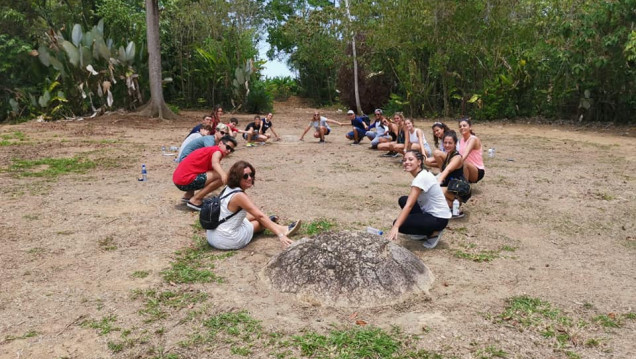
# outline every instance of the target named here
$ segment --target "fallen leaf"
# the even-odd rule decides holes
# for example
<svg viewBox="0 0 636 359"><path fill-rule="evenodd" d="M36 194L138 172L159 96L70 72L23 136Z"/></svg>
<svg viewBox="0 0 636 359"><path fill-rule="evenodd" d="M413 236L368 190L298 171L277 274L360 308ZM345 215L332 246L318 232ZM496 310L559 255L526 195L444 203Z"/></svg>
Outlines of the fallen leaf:
<svg viewBox="0 0 636 359"><path fill-rule="evenodd" d="M349 316L350 321L351 320L352 320L356 318L358 314L358 312L355 312L353 313Z"/></svg>
<svg viewBox="0 0 636 359"><path fill-rule="evenodd" d="M358 320L354 323L357 325L363 326L367 324L367 322L363 320Z"/></svg>

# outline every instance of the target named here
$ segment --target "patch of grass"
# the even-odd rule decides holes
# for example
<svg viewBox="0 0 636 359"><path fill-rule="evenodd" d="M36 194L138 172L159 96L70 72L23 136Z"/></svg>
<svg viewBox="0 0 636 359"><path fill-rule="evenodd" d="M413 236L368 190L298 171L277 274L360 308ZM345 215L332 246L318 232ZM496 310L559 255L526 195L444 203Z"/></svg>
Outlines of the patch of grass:
<svg viewBox="0 0 636 359"><path fill-rule="evenodd" d="M495 251L484 251L475 253L471 253L460 250L456 250L454 254L455 257L463 259L467 259L472 261L481 263L482 262L489 262L495 259L499 258L499 252Z"/></svg>
<svg viewBox="0 0 636 359"><path fill-rule="evenodd" d="M12 133L7 133L0 135L0 146L20 145L21 144L26 140L26 136L23 132L17 131Z"/></svg>
<svg viewBox="0 0 636 359"><path fill-rule="evenodd" d="M124 343L121 342L117 343L110 341L107 343L107 347L114 353L117 353L122 351L124 348Z"/></svg>
<svg viewBox="0 0 636 359"><path fill-rule="evenodd" d="M98 240L98 244L100 248L101 249L105 251L112 251L117 249L116 243L115 243L113 238L111 236Z"/></svg>
<svg viewBox="0 0 636 359"><path fill-rule="evenodd" d="M25 339L37 336L39 334L37 331L31 330L20 336L15 336L9 335L5 336L5 341L11 341L16 340Z"/></svg>
<svg viewBox="0 0 636 359"><path fill-rule="evenodd" d="M499 349L492 345L491 345L481 350L477 351L476 356L477 358L481 359L502 358L506 358L508 357L508 353L501 349Z"/></svg>
<svg viewBox="0 0 636 359"><path fill-rule="evenodd" d="M87 320L83 321L80 325L85 328L97 329L99 335L105 335L110 333L114 331L120 331L121 329L112 325L117 321L117 317L111 314L102 318L99 320Z"/></svg>
<svg viewBox="0 0 636 359"><path fill-rule="evenodd" d="M96 167L95 162L89 160L81 157L75 157L71 158L44 158L32 160L13 159L11 164L8 169L11 172L23 177L37 177L54 178L61 175L73 173L86 173L88 170Z"/></svg>
<svg viewBox="0 0 636 359"><path fill-rule="evenodd" d="M194 239L195 245L176 252L176 259L170 264L170 268L164 270L160 273L165 281L173 283L200 283L215 282L220 283L224 280L212 272L214 268L214 261L230 257L236 253L233 251L218 255L211 254L209 245L204 237L198 235L194 235Z"/></svg>
<svg viewBox="0 0 636 359"><path fill-rule="evenodd" d="M131 277L136 278L145 278L151 273L148 271L136 271L131 274Z"/></svg>
<svg viewBox="0 0 636 359"><path fill-rule="evenodd" d="M145 291L135 290L132 295L133 299L144 298L144 308L138 312L148 318L146 322L151 322L167 318L168 314L166 310L171 308L174 309L182 309L197 303L204 302L208 297L206 293L202 292L189 292L181 291L177 292L169 291L164 291L160 292L151 289Z"/></svg>
<svg viewBox="0 0 636 359"><path fill-rule="evenodd" d="M37 214L26 214L22 216L22 218L30 221L35 220L37 220L41 217Z"/></svg>
<svg viewBox="0 0 636 359"><path fill-rule="evenodd" d="M327 335L322 335L314 333L309 333L293 337L293 343L300 347L302 355L310 357L365 358L387 358L392 357L398 352L401 347L401 342L395 335L391 335L379 328L356 327L356 328L345 330L333 330Z"/></svg>
<svg viewBox="0 0 636 359"><path fill-rule="evenodd" d="M581 356L579 354L572 351L567 351L567 350L564 352L569 359L581 359Z"/></svg>
<svg viewBox="0 0 636 359"><path fill-rule="evenodd" d="M27 253L34 255L39 255L44 253L45 251L45 249L41 247L35 247L28 250L27 249Z"/></svg>
<svg viewBox="0 0 636 359"><path fill-rule="evenodd" d="M73 230L63 230L65 231L60 231L56 232L56 234L61 235L70 235L76 232L72 231Z"/></svg>
<svg viewBox="0 0 636 359"><path fill-rule="evenodd" d="M585 342L585 346L588 347L599 347L602 343L602 339L592 338L591 338L586 341Z"/></svg>
<svg viewBox="0 0 636 359"><path fill-rule="evenodd" d="M618 316L612 313L611 313L607 315L599 315L591 319L595 322L603 327L608 328L620 328L622 325L620 318L620 316Z"/></svg>
<svg viewBox="0 0 636 359"><path fill-rule="evenodd" d="M304 231L307 235L311 236L333 229L338 225L336 223L328 219L317 219L302 225Z"/></svg>

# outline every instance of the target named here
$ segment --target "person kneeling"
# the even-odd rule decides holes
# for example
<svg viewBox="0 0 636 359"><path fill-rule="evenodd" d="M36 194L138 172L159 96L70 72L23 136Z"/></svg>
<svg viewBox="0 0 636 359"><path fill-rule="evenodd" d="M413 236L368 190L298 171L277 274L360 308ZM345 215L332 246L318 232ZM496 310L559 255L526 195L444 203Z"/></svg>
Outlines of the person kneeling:
<svg viewBox="0 0 636 359"><path fill-rule="evenodd" d="M414 177L409 195L400 197L398 202L402 210L393 225L389 233L389 240L396 240L399 233L411 235L411 239L425 241L421 244L427 248L433 248L438 244L443 230L451 217L451 213L442 190L434 175L424 168L424 158L420 151L409 150L405 153L403 161L404 171L408 172Z"/></svg>
<svg viewBox="0 0 636 359"><path fill-rule="evenodd" d="M254 167L246 161L238 161L229 169L227 188L222 192L230 194L220 200L221 209L220 218L229 218L215 229L206 231L208 243L215 248L225 250L241 249L250 243L254 235L267 229L273 232L279 239L283 248L288 247L292 242L288 237L300 228L300 221L294 222L287 226L280 225L274 222L276 216L268 217L254 204L245 191L254 186L256 172Z"/></svg>

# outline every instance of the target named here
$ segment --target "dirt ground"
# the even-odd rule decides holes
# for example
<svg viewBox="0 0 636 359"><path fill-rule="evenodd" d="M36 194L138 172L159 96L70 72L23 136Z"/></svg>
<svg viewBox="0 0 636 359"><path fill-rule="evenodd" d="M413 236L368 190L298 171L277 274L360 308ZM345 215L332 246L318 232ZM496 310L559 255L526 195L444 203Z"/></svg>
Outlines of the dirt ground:
<svg viewBox="0 0 636 359"><path fill-rule="evenodd" d="M202 326L191 317L245 310L267 330L290 335L310 331L320 333L365 322L388 331L397 326L410 338L410 345L448 357L473 358L505 356L511 358L636 358L636 224L636 128L586 128L501 122L474 124L474 129L486 149L496 147L496 157L485 159L485 179L473 188L473 197L464 207L466 217L451 222L438 248L427 251L416 242L400 239L399 243L420 257L436 276L429 298L416 298L400 305L368 309L315 307L266 288L258 273L281 249L275 236L263 235L230 257L214 261L214 273L225 280L221 283L178 284L164 280L161 274L176 259L178 250L193 246L193 236L205 234L193 227L198 216L179 202L182 194L172 183L173 157L161 155L161 146L179 145L191 127L197 124L203 112L182 112L179 120L169 122L117 113L80 121L2 125L0 131L5 140L0 148L1 211L0 222L0 358L241 357L226 344L216 343L187 347L178 344ZM296 100L276 105L273 123L283 141L249 149L241 139L237 151L221 163L227 170L235 160L244 159L255 165L258 179L249 194L265 212L279 215L283 221L301 219L306 223L331 222L340 230L363 230L367 225L387 230L399 212L397 198L408 193L411 178L396 159L380 157L381 153L368 149L368 139L360 146L350 146L344 135L351 127L334 127L326 145L319 144L309 133L301 143L298 138L309 122L313 109ZM545 301L578 324L555 326L570 338L563 343L541 330L552 322L542 318L535 327L524 327L506 318L499 320L509 298L527 295ZM81 173L50 177L24 177L9 168L19 159L68 158L79 155L94 161L98 166ZM167 316L151 323L140 312L145 303L130 294L150 289L206 293L207 301L167 310ZM110 316L118 330L103 334L86 323ZM430 143L433 119L416 119ZM255 346L247 357L274 357L271 350ZM321 114L345 122L345 114L328 108ZM122 350L114 350L110 345L127 335L132 338ZM137 182L142 162L148 167L148 182ZM617 326L603 325L601 318L616 318ZM243 127L249 122L251 115L237 115Z"/></svg>

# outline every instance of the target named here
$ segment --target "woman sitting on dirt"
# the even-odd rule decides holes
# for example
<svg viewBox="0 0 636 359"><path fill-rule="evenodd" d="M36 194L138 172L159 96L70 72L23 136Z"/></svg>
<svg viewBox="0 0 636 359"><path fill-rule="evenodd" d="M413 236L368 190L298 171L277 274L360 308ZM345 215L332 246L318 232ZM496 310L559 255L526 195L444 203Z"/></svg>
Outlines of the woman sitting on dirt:
<svg viewBox="0 0 636 359"><path fill-rule="evenodd" d="M320 139L319 142L321 143L325 143L325 136L330 135L331 129L328 124L330 123L340 125L338 126L343 126L343 123L333 120L328 119L324 116L320 116L319 112L315 111L313 117L308 126L298 140L302 141L306 133L314 126L315 131L313 136Z"/></svg>
<svg viewBox="0 0 636 359"><path fill-rule="evenodd" d="M382 156L389 157L398 157L400 153L404 150L405 134L404 116L402 112L396 112L393 117L393 126L390 126L389 133L393 139L393 141L380 143L377 148L378 150L383 151L390 151Z"/></svg>
<svg viewBox="0 0 636 359"><path fill-rule="evenodd" d="M441 122L435 122L432 126L433 136L435 145L435 149L433 151L433 156L428 157L424 163L429 167L439 167L438 163L442 163L436 159L443 157L442 155L446 153L443 145L443 134L452 130L445 124Z"/></svg>
<svg viewBox="0 0 636 359"><path fill-rule="evenodd" d="M369 131L367 131L365 135L371 140L371 144L370 149L377 149L378 144L382 142L390 142L392 139L389 133L390 127L390 121L384 117L381 109L375 109L375 121L369 127Z"/></svg>
<svg viewBox="0 0 636 359"><path fill-rule="evenodd" d="M449 207L452 207L452 202L457 198L457 195L448 191L448 185L451 179L465 180L462 157L456 149L457 143L457 135L453 130L445 133L443 139L443 144L446 152L442 161L440 161L440 172L437 177ZM470 198L469 194L467 197L459 197L461 202L465 202ZM460 213L457 217L462 217L464 213Z"/></svg>
<svg viewBox="0 0 636 359"><path fill-rule="evenodd" d="M459 151L463 159L464 165L464 177L471 183L477 183L485 176L485 168L482 155L482 145L480 139L475 134L472 129L471 119L465 118L459 121L459 125L461 137L459 144Z"/></svg>
<svg viewBox="0 0 636 359"><path fill-rule="evenodd" d="M206 231L208 244L218 249L229 250L244 248L252 240L254 235L268 229L276 235L280 241L283 248L289 246L292 242L288 237L300 227L300 221L294 222L288 226L278 225L276 216L268 217L254 204L245 191L254 186L256 169L249 163L241 160L235 163L229 170L227 186L223 192L224 195L230 194L220 201L221 206L220 219L233 215L215 229Z"/></svg>
<svg viewBox="0 0 636 359"><path fill-rule="evenodd" d="M425 137L421 129L415 128L411 119L406 119L404 122L406 126L404 151L413 150L419 151L425 159L432 156L431 148L427 142Z"/></svg>
<svg viewBox="0 0 636 359"><path fill-rule="evenodd" d="M424 158L420 151L410 150L405 153L403 161L404 171L408 172L414 177L409 195L400 197L398 203L402 209L389 232L389 240L396 240L399 232L410 235L412 240L423 240L422 245L427 248L434 248L438 243L441 237L442 231L447 225L452 215L441 188L434 175L424 168Z"/></svg>

